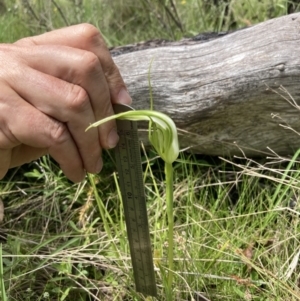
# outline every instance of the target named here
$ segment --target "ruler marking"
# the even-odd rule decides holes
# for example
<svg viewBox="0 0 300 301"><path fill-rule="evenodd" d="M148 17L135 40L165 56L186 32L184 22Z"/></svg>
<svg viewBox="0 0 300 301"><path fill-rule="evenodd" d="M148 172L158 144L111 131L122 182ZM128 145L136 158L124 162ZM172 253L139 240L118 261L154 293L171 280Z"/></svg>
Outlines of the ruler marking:
<svg viewBox="0 0 300 301"><path fill-rule="evenodd" d="M144 187L139 143L136 122L118 120L117 123L120 140L115 152L119 175L120 186L123 202L127 232L130 248L134 277L136 286L136 290L146 295L157 296L151 245L148 222L145 193ZM116 112L123 112L125 106L121 106Z"/></svg>

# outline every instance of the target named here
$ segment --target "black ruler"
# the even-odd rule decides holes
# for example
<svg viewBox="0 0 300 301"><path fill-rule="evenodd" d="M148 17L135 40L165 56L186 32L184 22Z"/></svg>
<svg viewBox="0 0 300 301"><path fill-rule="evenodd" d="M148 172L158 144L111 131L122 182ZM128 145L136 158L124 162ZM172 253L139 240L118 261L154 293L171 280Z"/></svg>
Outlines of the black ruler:
<svg viewBox="0 0 300 301"><path fill-rule="evenodd" d="M151 245L146 204L146 200L143 179L140 148L140 143L138 137L137 122L126 120L117 120L117 126L120 139L118 144L115 149L115 156L117 168L119 176L119 183L122 196L122 200L124 209L127 232L129 243L135 283L137 291L145 295L156 296L157 293ZM115 114L127 111L133 110L131 107L123 105L114 105Z"/></svg>

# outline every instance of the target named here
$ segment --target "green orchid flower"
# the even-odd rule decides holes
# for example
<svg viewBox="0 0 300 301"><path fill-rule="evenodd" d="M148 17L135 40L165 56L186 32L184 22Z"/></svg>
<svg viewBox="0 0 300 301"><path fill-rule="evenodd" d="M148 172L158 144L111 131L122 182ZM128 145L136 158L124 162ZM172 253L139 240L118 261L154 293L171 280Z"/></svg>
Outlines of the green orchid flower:
<svg viewBox="0 0 300 301"><path fill-rule="evenodd" d="M157 152L160 157L167 163L173 163L177 159L179 152L179 147L177 130L175 125L172 119L166 115L160 112L149 110L140 110L134 111L130 111L124 112L105 118L90 125L87 130L93 127L96 127L108 121L115 119L119 119L135 121L149 121L149 139L151 143Z"/></svg>

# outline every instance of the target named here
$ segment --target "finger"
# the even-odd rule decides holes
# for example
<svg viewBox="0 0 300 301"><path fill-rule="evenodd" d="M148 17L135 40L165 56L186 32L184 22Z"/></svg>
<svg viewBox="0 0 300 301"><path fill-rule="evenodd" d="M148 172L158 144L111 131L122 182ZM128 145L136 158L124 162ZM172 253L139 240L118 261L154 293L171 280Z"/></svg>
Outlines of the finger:
<svg viewBox="0 0 300 301"><path fill-rule="evenodd" d="M9 101L3 101L4 106L2 108L0 114L0 122L6 126L8 130L4 133L1 127L0 136L0 149L9 149L9 146L15 147L15 143L24 144L36 148L47 149L49 154L56 160L67 177L71 180L75 182L81 181L84 177L85 173L82 161L76 146L66 127L63 123L57 121L44 114L20 98L18 95L11 91L7 91L7 87L2 87L1 91ZM12 111L14 114L12 119L11 115ZM22 154L19 153L21 158Z"/></svg>
<svg viewBox="0 0 300 301"><path fill-rule="evenodd" d="M85 115L90 118L83 118L77 115L76 116L82 118L81 125L86 121L83 130L91 123L114 114L111 104L108 86L98 59L93 53L77 49L71 49L65 46L37 46L28 53L27 57L29 65L35 69L79 86L83 88L87 93L92 107L92 111L87 111ZM100 142L103 148L114 148L118 141L118 136L116 133L116 125L115 120L104 124L99 129ZM71 98L69 103L63 94L58 98L53 98L53 95L49 95L48 103L43 102L42 104L47 105L54 104L52 99L57 99L56 104L60 106L65 103L63 112L57 111L58 107L55 107L56 112L51 113L42 109L39 105L39 108L44 112L60 120L65 122L70 120L62 120L57 114L65 112L69 112ZM34 95L27 95L33 91L28 91L27 85L24 85L24 80L14 80L14 88L19 89L18 85L22 85L22 96L29 100L37 94L35 89ZM36 89L42 89L49 90L48 84L48 78L42 79L38 76L31 75L31 83L38 78L42 83L36 83ZM91 145L91 139L87 139L88 146L93 149L92 153L98 151L98 147ZM66 94L65 83L60 83L56 80L57 84L56 91L61 85ZM34 105L37 106L37 102L40 102L40 98L37 98ZM44 64L43 61L51 61L51 64ZM79 139L84 143L83 136ZM51 78L51 85L55 83ZM82 131L79 135L86 135ZM94 114L94 118L88 114L92 115L93 110ZM29 78L29 73L25 75ZM82 105L79 101L78 105ZM75 138L76 142L79 140Z"/></svg>
<svg viewBox="0 0 300 301"><path fill-rule="evenodd" d="M127 91L126 86L117 67L112 59L111 55L100 32L97 28L89 24L79 24L49 32L38 36L26 38L16 42L16 44L23 45L62 45L85 50L92 52L97 56L100 61L107 80L111 96L112 103L117 103L130 104L132 101Z"/></svg>
<svg viewBox="0 0 300 301"><path fill-rule="evenodd" d="M16 79L12 84L12 88L24 99L25 99L41 112L58 120L66 125L76 145L82 159L86 171L93 173L97 173L102 169L101 148L98 132L98 128L91 131L84 132L91 122L95 122L95 117L91 106L89 98L85 90L78 86L40 72L33 69L27 68L26 77L30 79L30 83L23 80L21 75L15 75ZM29 83L31 88L28 88Z"/></svg>
<svg viewBox="0 0 300 301"><path fill-rule="evenodd" d="M4 177L10 167L11 157L11 150L9 149L0 149L0 181Z"/></svg>
<svg viewBox="0 0 300 301"><path fill-rule="evenodd" d="M11 156L10 167L8 168L11 168L23 165L25 163L29 163L47 154L48 154L48 149L44 148L37 148L30 146L22 144L11 150Z"/></svg>

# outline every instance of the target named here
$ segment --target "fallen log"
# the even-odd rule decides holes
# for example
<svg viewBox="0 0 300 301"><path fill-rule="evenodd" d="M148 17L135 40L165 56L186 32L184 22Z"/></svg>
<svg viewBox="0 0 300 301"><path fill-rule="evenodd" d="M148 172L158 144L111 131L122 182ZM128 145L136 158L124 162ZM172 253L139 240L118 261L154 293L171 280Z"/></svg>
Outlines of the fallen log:
<svg viewBox="0 0 300 301"><path fill-rule="evenodd" d="M150 93L148 77L151 81L154 109L168 114L175 122L179 130L180 148L187 148L196 153L215 155L241 155L241 150L247 156L264 156L272 151L282 155L293 154L300 146L300 115L298 105L300 101L300 12L264 22L232 33L211 35L206 39L198 38L176 42L142 43L112 50L113 57L121 72L134 101L133 106L137 109L146 109L150 107ZM141 138L146 142L146 131L140 130Z"/></svg>

